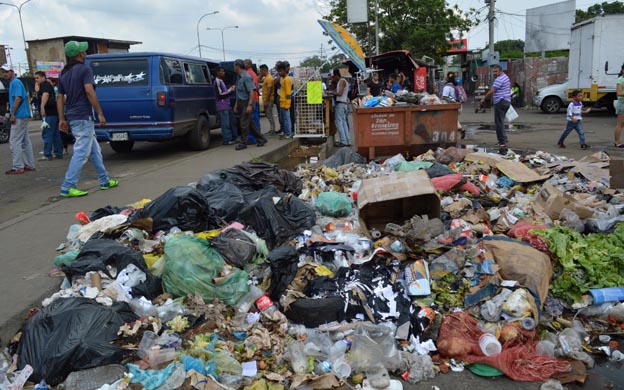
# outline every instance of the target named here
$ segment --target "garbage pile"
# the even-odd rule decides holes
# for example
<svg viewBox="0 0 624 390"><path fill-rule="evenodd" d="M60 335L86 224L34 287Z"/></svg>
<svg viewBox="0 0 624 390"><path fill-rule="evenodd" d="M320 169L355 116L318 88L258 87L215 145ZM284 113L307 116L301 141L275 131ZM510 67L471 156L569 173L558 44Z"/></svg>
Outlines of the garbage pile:
<svg viewBox="0 0 624 390"><path fill-rule="evenodd" d="M175 187L153 200L145 199L127 206L105 206L88 216L79 212L54 263L65 276L61 289L41 304L0 359L1 388L21 389L28 379L42 389L62 384L66 390L142 388L147 389L332 389L348 383L362 389L402 389L402 381L417 383L466 368L480 376L505 375L513 380L547 382L549 386L583 380L596 359L623 360L621 338L624 328L624 194L608 187L607 156L598 153L577 162L542 152L527 155L471 153L453 148L430 151L408 162L402 155L369 163L346 147L327 160L289 172L266 163L247 163L211 172L192 185Z"/></svg>

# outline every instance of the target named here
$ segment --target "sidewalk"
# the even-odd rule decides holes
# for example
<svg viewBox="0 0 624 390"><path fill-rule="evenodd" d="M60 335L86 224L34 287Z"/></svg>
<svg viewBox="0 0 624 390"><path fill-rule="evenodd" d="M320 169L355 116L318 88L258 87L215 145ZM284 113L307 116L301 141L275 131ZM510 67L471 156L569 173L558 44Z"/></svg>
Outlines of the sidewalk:
<svg viewBox="0 0 624 390"><path fill-rule="evenodd" d="M0 284L3 303L0 307L0 339L4 346L23 323L24 315L31 307L40 305L41 300L57 291L62 278L48 276L48 272L53 268L53 260L57 253L55 249L59 244L64 242L69 226L76 222L74 215L80 211L90 212L98 208L110 205L122 206L144 198L154 199L173 186L184 185L197 181L205 174L216 169L228 167L263 156L268 161L276 154L281 156L286 155L290 142L274 138L263 149L252 146L243 151L235 151L230 147L219 147L146 171L123 178L117 188L106 191L102 191L97 188L89 188L89 195L81 198L65 199L0 224L0 242L4 246L1 262L3 271L0 276Z"/></svg>

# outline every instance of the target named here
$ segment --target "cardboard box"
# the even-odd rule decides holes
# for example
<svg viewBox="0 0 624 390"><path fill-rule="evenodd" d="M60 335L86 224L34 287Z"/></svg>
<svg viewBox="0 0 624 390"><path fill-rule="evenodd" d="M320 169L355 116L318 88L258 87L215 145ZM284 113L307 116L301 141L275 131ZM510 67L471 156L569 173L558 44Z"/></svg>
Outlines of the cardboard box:
<svg viewBox="0 0 624 390"><path fill-rule="evenodd" d="M558 220L563 209L568 209L574 211L581 219L590 218L593 214L593 210L582 206L571 196L566 194L549 183L545 183L534 200L533 207L534 210L539 213L544 213L554 220Z"/></svg>
<svg viewBox="0 0 624 390"><path fill-rule="evenodd" d="M370 235L369 230L374 228L380 231L384 230L387 223L402 224L416 215L426 215L431 219L440 217L440 200L430 179L424 170L410 172L402 172L376 178L364 179L358 191L358 203L360 224L363 233Z"/></svg>

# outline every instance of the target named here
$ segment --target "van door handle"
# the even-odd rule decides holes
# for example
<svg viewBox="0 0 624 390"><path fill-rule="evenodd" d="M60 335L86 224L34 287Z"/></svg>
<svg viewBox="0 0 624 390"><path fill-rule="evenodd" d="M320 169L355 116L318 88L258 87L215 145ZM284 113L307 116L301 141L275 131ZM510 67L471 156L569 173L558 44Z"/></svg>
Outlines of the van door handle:
<svg viewBox="0 0 624 390"><path fill-rule="evenodd" d="M140 92L146 93L148 95L150 94L150 90L149 88L147 89L140 90Z"/></svg>

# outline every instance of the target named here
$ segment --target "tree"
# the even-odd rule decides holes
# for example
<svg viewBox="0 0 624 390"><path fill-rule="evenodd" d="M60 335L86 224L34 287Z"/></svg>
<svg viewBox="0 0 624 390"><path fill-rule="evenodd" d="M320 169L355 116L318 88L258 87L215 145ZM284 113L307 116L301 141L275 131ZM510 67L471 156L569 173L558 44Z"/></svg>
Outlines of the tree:
<svg viewBox="0 0 624 390"><path fill-rule="evenodd" d="M575 23L577 23L590 19L594 17L603 15L608 14L620 14L624 13L624 3L620 1L615 1L611 3L604 2L600 4L595 4L591 6L585 11L578 9L576 11L576 16Z"/></svg>
<svg viewBox="0 0 624 390"><path fill-rule="evenodd" d="M448 51L449 47L448 41L459 38L473 26L478 23L475 17L476 13L473 8L467 13L460 10L458 6L449 7L445 0L378 0L379 6L379 53L395 50L410 50L418 56L425 54L438 60ZM368 1L370 23L347 24L346 0L330 0L330 13L326 16L327 20L338 23L352 33L360 44L367 55L374 54L375 50L374 1Z"/></svg>
<svg viewBox="0 0 624 390"><path fill-rule="evenodd" d="M522 58L524 53L524 48L525 44L523 40L517 39L519 40L502 40L494 43L494 50L500 53L501 58Z"/></svg>
<svg viewBox="0 0 624 390"><path fill-rule="evenodd" d="M335 68L342 66L342 62L346 59L345 55L340 53L332 56L326 62L317 55L311 56L313 57L308 57L301 61L299 65L301 67L305 67L320 68L322 73L326 73L330 71Z"/></svg>

